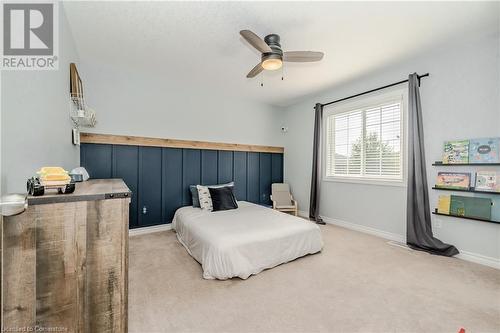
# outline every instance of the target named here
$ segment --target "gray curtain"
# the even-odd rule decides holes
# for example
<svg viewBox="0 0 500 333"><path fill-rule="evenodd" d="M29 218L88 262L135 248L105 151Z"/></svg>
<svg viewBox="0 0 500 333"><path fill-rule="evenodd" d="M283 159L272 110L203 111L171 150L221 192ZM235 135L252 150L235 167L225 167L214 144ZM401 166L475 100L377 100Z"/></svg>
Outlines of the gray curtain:
<svg viewBox="0 0 500 333"><path fill-rule="evenodd" d="M408 103L409 107L408 142L408 169L407 204L407 245L414 249L445 256L452 256L460 253L453 245L449 245L442 242L433 236L428 193L428 186L426 174L426 167L424 147L424 138L421 103L419 89L419 79L417 73L409 74L409 98Z"/></svg>
<svg viewBox="0 0 500 333"><path fill-rule="evenodd" d="M322 220L319 214L320 189L321 179L321 170L322 166L321 157L322 151L321 147L322 135L322 129L323 107L321 103L317 103L315 107L315 121L314 126L313 149L312 174L311 181L310 203L309 212L309 218L315 221L319 224L325 224Z"/></svg>

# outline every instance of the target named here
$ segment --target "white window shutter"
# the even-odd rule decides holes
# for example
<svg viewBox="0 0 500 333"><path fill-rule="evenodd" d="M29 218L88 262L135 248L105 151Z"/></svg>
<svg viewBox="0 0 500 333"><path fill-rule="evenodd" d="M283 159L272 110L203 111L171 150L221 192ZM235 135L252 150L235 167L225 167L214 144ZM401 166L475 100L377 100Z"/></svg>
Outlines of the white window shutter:
<svg viewBox="0 0 500 333"><path fill-rule="evenodd" d="M402 144L401 136L402 130L402 113L400 100L337 114L327 116L326 141L326 176L390 179L402 179L402 154L401 150Z"/></svg>

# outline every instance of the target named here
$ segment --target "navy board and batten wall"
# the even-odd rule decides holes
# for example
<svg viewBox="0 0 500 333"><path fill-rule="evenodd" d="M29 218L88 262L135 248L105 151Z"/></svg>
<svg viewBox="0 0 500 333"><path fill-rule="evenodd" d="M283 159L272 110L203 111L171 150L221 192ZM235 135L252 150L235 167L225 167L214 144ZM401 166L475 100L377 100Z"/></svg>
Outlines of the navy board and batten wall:
<svg viewBox="0 0 500 333"><path fill-rule="evenodd" d="M188 185L197 184L214 184L235 181L234 193L237 199L265 205L271 205L270 197L271 183L283 182L283 153L240 151L161 147L121 144L82 143L80 149L81 166L87 169L91 178L122 178L133 193L130 208L130 228L135 228L170 223L176 210L180 207L192 204Z"/></svg>

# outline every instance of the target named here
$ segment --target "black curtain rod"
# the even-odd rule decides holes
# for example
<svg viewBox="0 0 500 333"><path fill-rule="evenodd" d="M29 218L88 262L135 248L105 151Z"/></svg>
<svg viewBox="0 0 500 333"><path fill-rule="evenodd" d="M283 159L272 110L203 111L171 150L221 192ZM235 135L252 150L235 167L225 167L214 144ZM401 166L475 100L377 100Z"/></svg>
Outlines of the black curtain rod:
<svg viewBox="0 0 500 333"><path fill-rule="evenodd" d="M367 94L380 90L384 89L404 83L408 82L408 78L404 80L387 85L367 91L358 94L343 98L330 102L323 104L321 104L323 107L329 105L343 101L350 99ZM430 73L424 73L426 74L416 76L418 77L419 84L420 86L420 79L424 77L428 77Z"/></svg>

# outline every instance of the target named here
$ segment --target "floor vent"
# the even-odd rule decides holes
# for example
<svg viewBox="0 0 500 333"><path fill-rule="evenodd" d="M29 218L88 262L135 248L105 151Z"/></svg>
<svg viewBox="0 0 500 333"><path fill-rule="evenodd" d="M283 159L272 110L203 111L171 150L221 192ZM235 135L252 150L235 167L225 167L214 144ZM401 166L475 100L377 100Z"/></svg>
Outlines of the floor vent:
<svg viewBox="0 0 500 333"><path fill-rule="evenodd" d="M389 241L386 243L392 246L395 246L409 250L410 250L412 249L405 244L400 242L393 241Z"/></svg>

